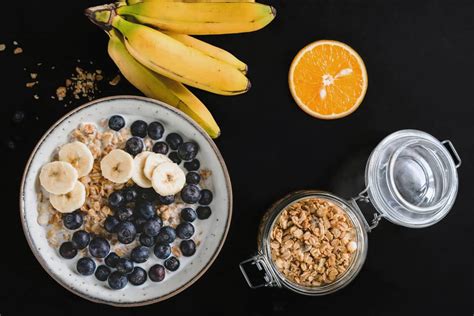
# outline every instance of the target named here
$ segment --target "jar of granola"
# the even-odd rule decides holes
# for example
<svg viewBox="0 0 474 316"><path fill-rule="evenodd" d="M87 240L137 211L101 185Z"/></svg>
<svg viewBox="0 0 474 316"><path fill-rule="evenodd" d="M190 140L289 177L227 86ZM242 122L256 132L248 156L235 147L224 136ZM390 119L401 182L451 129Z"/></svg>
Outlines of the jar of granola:
<svg viewBox="0 0 474 316"><path fill-rule="evenodd" d="M355 278L364 264L368 247L368 234L383 217L395 224L415 228L421 228L435 224L445 216L453 206L457 194L458 180L457 169L462 163L450 140L441 142L429 134L415 130L401 130L390 135L380 142L370 155L365 172L366 188L355 197L348 200L328 192L311 190L293 192L272 205L262 218L258 234L258 254L240 264L240 269L251 288L274 286L285 288L300 294L311 295L324 295L340 290ZM359 207L359 203L366 203L375 211L373 220L368 221Z"/></svg>

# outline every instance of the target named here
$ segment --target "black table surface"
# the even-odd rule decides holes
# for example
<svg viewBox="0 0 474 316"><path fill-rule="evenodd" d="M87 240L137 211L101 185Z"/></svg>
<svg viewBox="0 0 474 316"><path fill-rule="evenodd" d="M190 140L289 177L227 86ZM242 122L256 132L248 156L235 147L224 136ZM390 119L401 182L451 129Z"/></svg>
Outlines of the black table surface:
<svg viewBox="0 0 474 316"><path fill-rule="evenodd" d="M278 11L276 20L260 32L206 38L211 42L231 51L248 63L253 87L248 93L232 98L196 91L197 95L207 104L222 128L222 135L216 142L225 159L232 179L234 195L234 213L228 238L218 258L206 274L190 288L169 300L146 307L122 309L91 303L68 292L48 276L36 261L25 240L18 214L18 194L23 169L35 144L51 124L86 100L75 100L68 105L49 98L79 62L88 70L102 69L108 79L118 72L106 53L107 36L84 17L81 11L88 6L102 4L99 0L44 1L4 1L0 21L0 42L7 44L7 50L0 53L2 103L0 107L3 174L1 229L2 252L1 259L0 312L1 316L40 312L50 315L82 314L139 315L157 313L161 315L187 314L286 315L347 315L353 313L364 315L473 315L473 191L469 183L473 178L473 98L474 2L466 0L380 1L356 0L293 0L271 1ZM262 214L271 203L293 190L311 188L337 191L349 165L367 158L367 153L385 136L395 131L408 128L423 130L440 139L451 139L464 161L459 171L459 193L455 206L440 223L425 229L410 229L383 222L369 235L370 245L367 260L359 276L342 291L324 297L305 297L280 289L250 290L239 272L238 263L255 252L257 227ZM287 73L291 60L301 47L317 39L333 39L347 43L359 52L366 64L369 78L368 92L360 108L347 118L334 121L317 120L307 115L296 106L288 90ZM140 93L124 80L114 87L104 83L96 97ZM32 90L25 87L30 72L39 72L40 85ZM15 39L23 49L23 54L13 56L12 43ZM364 184L346 186L346 194L356 194ZM21 110L26 117L16 124L12 116Z"/></svg>

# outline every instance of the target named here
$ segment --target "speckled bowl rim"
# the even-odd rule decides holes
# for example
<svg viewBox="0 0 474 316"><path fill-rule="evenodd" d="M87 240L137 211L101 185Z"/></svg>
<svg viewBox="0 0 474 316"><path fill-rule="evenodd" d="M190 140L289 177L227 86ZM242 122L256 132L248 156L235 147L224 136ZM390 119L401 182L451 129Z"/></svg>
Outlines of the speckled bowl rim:
<svg viewBox="0 0 474 316"><path fill-rule="evenodd" d="M176 295L188 288L198 280L208 270L219 254L224 244L229 230L232 217L233 205L232 187L229 174L224 160L219 150L214 142L204 130L187 115L173 107L162 102L152 99L144 97L128 95L120 95L97 99L76 108L66 114L53 124L43 135L33 150L27 162L21 182L20 193L20 216L23 230L29 246L38 261L46 272L58 283L69 291L92 302L105 304L120 307L132 307L148 305L163 301ZM93 106L97 106L104 102L116 100L137 100L152 103L165 108L181 117L195 128L204 138L209 144L213 150L222 168L225 180L228 197L228 216L223 236L221 238L218 246L213 255L201 271L194 276L191 280L172 292L160 297L143 301L131 303L118 303L100 299L82 293L73 289L56 277L54 273L49 270L44 260L37 249L34 246L30 233L29 228L26 224L25 217L24 189L25 189L26 178L32 162L39 148L51 133L60 124L71 116L85 109Z"/></svg>

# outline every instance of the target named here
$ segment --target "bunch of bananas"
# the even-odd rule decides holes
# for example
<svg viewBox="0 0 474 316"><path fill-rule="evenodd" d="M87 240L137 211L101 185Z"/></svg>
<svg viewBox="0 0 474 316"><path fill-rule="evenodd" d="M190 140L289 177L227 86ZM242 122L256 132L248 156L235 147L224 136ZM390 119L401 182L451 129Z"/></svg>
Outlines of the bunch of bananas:
<svg viewBox="0 0 474 316"><path fill-rule="evenodd" d="M266 26L274 19L276 12L273 7L248 0L123 0L113 4L104 5L87 9L85 13L93 22L105 30L110 38L108 48L109 55L117 65L124 77L147 96L164 102L185 112L206 130L211 137L215 138L220 135L220 129L211 114L202 102L188 89L183 84L221 95L235 95L245 93L251 86L247 76L247 65L228 52L189 35L231 34L255 31Z"/></svg>

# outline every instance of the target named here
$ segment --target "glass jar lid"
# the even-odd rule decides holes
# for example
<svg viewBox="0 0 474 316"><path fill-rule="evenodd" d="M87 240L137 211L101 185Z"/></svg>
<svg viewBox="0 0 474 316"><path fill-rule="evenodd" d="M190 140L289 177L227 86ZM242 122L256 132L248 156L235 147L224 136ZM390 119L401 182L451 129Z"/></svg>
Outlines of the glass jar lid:
<svg viewBox="0 0 474 316"><path fill-rule="evenodd" d="M388 136L378 144L370 156L367 163L365 178L368 196L376 210L384 217L396 224L409 227L426 227L434 224L443 218L450 210L455 200L458 188L458 182L457 167L462 163L450 141L441 142L429 134L418 130L401 130ZM450 151L445 147L449 146Z"/></svg>

